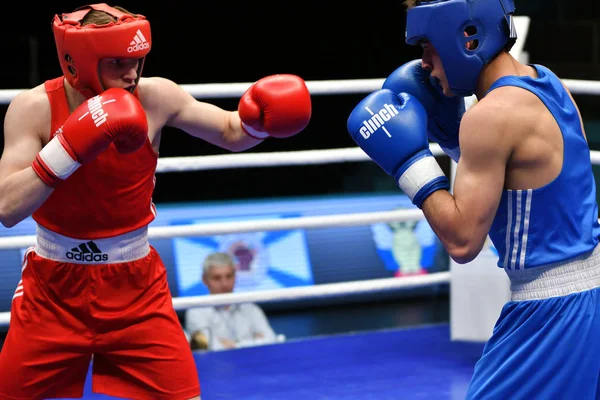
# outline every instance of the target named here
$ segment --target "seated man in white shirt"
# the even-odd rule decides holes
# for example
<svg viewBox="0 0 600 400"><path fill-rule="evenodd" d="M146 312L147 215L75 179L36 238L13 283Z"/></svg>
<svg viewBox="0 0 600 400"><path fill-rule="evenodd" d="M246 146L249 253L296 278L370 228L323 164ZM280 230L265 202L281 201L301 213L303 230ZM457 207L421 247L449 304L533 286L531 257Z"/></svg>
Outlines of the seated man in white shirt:
<svg viewBox="0 0 600 400"><path fill-rule="evenodd" d="M255 304L249 303L231 305L188 309L185 315L185 329L190 338L191 349L220 350L251 346L276 342L277 338L261 308ZM222 252L215 252L206 257L203 264L203 281L211 294L232 293L235 285L236 268L233 259L229 254Z"/></svg>

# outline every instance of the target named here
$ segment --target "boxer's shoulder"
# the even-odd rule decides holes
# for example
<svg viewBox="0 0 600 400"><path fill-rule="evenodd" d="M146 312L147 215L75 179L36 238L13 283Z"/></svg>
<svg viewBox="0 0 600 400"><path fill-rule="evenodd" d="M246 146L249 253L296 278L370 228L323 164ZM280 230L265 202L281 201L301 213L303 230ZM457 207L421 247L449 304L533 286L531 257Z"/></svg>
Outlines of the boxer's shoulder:
<svg viewBox="0 0 600 400"><path fill-rule="evenodd" d="M154 115L159 114L169 118L171 113L175 112L175 106L180 102L176 101L183 96L188 96L184 89L170 79L159 77L150 77L146 78L142 77L138 84L138 98L147 113Z"/></svg>
<svg viewBox="0 0 600 400"><path fill-rule="evenodd" d="M161 102L165 102L165 98L167 98L173 94L182 92L184 89L176 83L168 78L158 77L142 77L139 81L137 91L138 89L138 96L142 102L150 102L154 103Z"/></svg>
<svg viewBox="0 0 600 400"><path fill-rule="evenodd" d="M10 108L20 110L24 109L29 110L34 110L37 112L41 112L46 108L49 112L50 106L49 98L43 84L35 87L18 92L13 98L10 103Z"/></svg>
<svg viewBox="0 0 600 400"><path fill-rule="evenodd" d="M9 133L13 128L21 135L25 132L31 132L40 135L47 135L50 129L51 111L50 102L43 84L36 87L22 91L15 95L9 105L5 118L5 133Z"/></svg>

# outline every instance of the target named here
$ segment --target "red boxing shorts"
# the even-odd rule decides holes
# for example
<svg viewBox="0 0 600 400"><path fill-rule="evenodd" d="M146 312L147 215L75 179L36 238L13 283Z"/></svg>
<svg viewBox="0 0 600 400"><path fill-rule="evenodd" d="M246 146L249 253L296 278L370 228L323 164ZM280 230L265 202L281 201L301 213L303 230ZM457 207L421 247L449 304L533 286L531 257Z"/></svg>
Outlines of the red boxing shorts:
<svg viewBox="0 0 600 400"><path fill-rule="evenodd" d="M9 332L0 356L0 399L78 398L83 396L83 387L93 354L92 377L92 388L94 392L120 397L139 399L189 399L200 395L199 379L192 353L173 307L164 266L158 254L147 242L146 230L127 239L125 248L116 238L77 242L80 244L55 242L58 235L48 231L44 233L53 235L52 242L41 239L38 229L38 244L27 251L23 264L22 277L12 302ZM145 255L132 261L101 263L104 254L112 261L135 257L142 251ZM81 261L87 264L67 262L67 258Z"/></svg>

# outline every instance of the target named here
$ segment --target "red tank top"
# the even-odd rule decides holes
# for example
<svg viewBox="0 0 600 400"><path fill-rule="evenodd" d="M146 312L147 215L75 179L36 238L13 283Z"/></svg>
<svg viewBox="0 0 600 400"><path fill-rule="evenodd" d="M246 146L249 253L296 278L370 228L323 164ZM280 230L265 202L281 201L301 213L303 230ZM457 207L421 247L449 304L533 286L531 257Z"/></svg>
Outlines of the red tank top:
<svg viewBox="0 0 600 400"><path fill-rule="evenodd" d="M47 200L32 215L33 219L42 226L52 231L68 237L80 239L97 239L116 236L148 225L157 215L152 199L158 157L148 138L142 148L132 154L122 154L112 145L95 160L80 167L67 179L59 184ZM63 124L70 114L62 77L44 82L51 108L51 138Z"/></svg>

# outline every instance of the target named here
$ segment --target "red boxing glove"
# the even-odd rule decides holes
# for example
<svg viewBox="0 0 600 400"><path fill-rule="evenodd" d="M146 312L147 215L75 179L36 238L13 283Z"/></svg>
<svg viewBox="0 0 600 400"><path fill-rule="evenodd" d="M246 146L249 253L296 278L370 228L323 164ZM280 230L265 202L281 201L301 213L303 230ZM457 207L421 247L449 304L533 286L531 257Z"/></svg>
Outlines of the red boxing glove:
<svg viewBox="0 0 600 400"><path fill-rule="evenodd" d="M114 142L118 151L122 153L128 153L136 151L145 143L148 133L148 125L144 109L135 96L123 89L114 88L106 91L99 95L89 99L77 107L54 137L38 154L32 164L32 168L47 185L54 187L58 182L67 178L78 168L82 165L93 160Z"/></svg>
<svg viewBox="0 0 600 400"><path fill-rule="evenodd" d="M297 134L307 126L311 116L311 96L303 79L294 75L281 74L266 77L261 79L251 86L242 96L239 103L238 110L242 123L242 127L247 134L258 139L263 139L267 137L285 138Z"/></svg>

